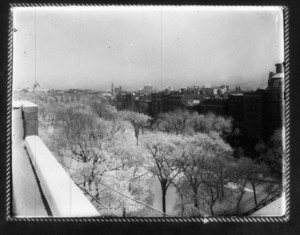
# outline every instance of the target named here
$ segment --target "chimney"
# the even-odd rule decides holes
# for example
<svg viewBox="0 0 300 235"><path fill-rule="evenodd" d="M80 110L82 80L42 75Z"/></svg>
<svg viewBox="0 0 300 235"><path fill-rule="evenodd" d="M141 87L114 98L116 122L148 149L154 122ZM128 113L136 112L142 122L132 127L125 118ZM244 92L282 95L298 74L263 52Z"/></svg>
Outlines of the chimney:
<svg viewBox="0 0 300 235"><path fill-rule="evenodd" d="M283 73L283 63L278 63L274 65L276 66L276 74L279 73Z"/></svg>
<svg viewBox="0 0 300 235"><path fill-rule="evenodd" d="M23 137L24 138L30 135L38 135L38 106L35 104L31 102L27 101L14 101L12 107L13 105L13 109L19 109L19 112L14 111L16 117L18 115L20 120L22 120L22 125L21 123L17 124L13 123L16 125L21 125L18 127L23 129L22 133L24 134Z"/></svg>

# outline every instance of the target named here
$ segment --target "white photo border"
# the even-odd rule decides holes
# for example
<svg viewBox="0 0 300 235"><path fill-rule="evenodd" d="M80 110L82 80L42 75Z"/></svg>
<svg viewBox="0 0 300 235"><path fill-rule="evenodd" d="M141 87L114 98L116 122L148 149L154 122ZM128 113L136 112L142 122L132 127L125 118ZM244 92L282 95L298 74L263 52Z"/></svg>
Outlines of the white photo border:
<svg viewBox="0 0 300 235"><path fill-rule="evenodd" d="M289 29L289 10L287 6L276 6L281 8L283 13L284 41L284 56L285 86L284 90L285 98L285 109L284 113L285 117L285 137L284 146L285 144L284 163L283 178L285 181L285 201L286 207L284 216L270 217L266 216L258 217L245 217L227 216L199 218L165 217L132 217L128 218L114 217L80 217L76 218L60 217L45 217L37 218L33 217L23 218L13 217L11 213L12 209L12 147L11 143L12 103L13 60L13 7L67 7L71 6L94 7L109 7L113 6L130 7L144 7L157 6L180 7L232 7L231 5L226 6L210 5L212 6L200 5L187 6L181 5L112 5L90 4L75 4L19 3L10 4L8 25L8 63L7 86L7 114L6 151L6 221L46 222L129 222L173 222L212 223L219 222L223 223L238 222L288 222L290 219L290 105L290 72L289 49L289 38L290 34ZM256 7L254 6L239 6L237 5L233 7Z"/></svg>

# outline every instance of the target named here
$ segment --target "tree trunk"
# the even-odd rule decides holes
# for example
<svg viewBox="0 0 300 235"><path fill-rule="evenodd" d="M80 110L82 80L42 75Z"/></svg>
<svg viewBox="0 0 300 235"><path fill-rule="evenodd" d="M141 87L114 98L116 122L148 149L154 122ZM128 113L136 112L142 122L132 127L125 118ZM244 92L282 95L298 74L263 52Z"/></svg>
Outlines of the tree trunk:
<svg viewBox="0 0 300 235"><path fill-rule="evenodd" d="M239 208L240 210L239 206L240 208L240 203L242 198L244 194L244 190L243 190L240 197L239 198L237 204L237 206L236 211L238 215L239 213Z"/></svg>
<svg viewBox="0 0 300 235"><path fill-rule="evenodd" d="M180 192L181 204L181 217L185 216L184 215L184 209L185 211L184 204L184 198L182 194Z"/></svg>
<svg viewBox="0 0 300 235"><path fill-rule="evenodd" d="M166 180L161 180L160 184L161 182L162 196L162 209L165 214L166 212L166 193L167 191L166 182L167 184Z"/></svg>
<svg viewBox="0 0 300 235"><path fill-rule="evenodd" d="M225 195L224 190L224 185L223 180L221 186L220 184L221 188L221 196L223 199Z"/></svg>
<svg viewBox="0 0 300 235"><path fill-rule="evenodd" d="M166 189L162 190L162 209L165 214L166 212L166 190L164 190Z"/></svg>
<svg viewBox="0 0 300 235"><path fill-rule="evenodd" d="M239 206L240 208L240 203L245 192L244 190L246 186L247 180L244 180L243 185L241 189L241 194L239 198L237 204L237 206L236 211L238 215L239 213L239 208L240 210Z"/></svg>
<svg viewBox="0 0 300 235"><path fill-rule="evenodd" d="M95 181L95 184L96 196L97 201L99 199L99 195L98 182Z"/></svg>
<svg viewBox="0 0 300 235"><path fill-rule="evenodd" d="M197 188L193 188L194 194L194 207L197 208L198 208L199 204L198 203L197 190Z"/></svg>
<svg viewBox="0 0 300 235"><path fill-rule="evenodd" d="M138 144L139 130L139 127L137 125L133 124L135 133L135 135L137 142L137 146Z"/></svg>
<svg viewBox="0 0 300 235"><path fill-rule="evenodd" d="M197 208L198 208L198 201L196 193L194 196L194 207Z"/></svg>
<svg viewBox="0 0 300 235"><path fill-rule="evenodd" d="M225 195L224 190L224 182L223 173L221 172L220 186L221 192L221 198L224 198Z"/></svg>
<svg viewBox="0 0 300 235"><path fill-rule="evenodd" d="M210 205L211 216L214 216L213 205L214 204Z"/></svg>
<svg viewBox="0 0 300 235"><path fill-rule="evenodd" d="M88 183L90 192L92 190L91 187L92 179L89 178Z"/></svg>
<svg viewBox="0 0 300 235"><path fill-rule="evenodd" d="M254 201L256 206L257 206L257 201L256 188L254 183L252 181L251 183L253 190Z"/></svg>

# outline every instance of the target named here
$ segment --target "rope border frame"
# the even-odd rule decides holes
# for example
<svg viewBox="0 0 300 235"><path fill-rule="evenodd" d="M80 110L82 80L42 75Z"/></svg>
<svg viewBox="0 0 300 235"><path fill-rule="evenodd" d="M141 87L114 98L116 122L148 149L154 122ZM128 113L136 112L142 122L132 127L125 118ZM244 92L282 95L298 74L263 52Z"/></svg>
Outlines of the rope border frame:
<svg viewBox="0 0 300 235"><path fill-rule="evenodd" d="M284 63L285 75L284 90L285 102L284 106L285 126L285 153L283 157L284 167L283 174L286 185L285 186L286 212L284 216L280 217L235 217L233 216L198 218L166 217L131 217L127 218L111 217L80 217L76 218L58 217L14 217L11 215L12 207L12 156L11 133L12 93L13 71L13 7L67 7L71 6L94 7L145 7L160 6L160 5L124 5L94 4L66 4L62 3L58 4L44 3L14 3L10 4L8 24L8 58L7 81L7 100L6 143L6 221L39 222L106 222L110 223L121 222L152 222L150 223L164 222L199 223L214 223L218 222L222 223L241 222L263 222L267 223L274 222L288 222L290 218L290 73L289 50L289 10L287 6L277 6L282 8L283 15L284 39ZM214 5L208 6L204 5L201 7L231 7L230 5L226 6ZM162 5L161 6L174 7L183 7L179 5ZM186 5L185 7L199 7L196 5ZM234 7L255 7L253 6L237 6Z"/></svg>

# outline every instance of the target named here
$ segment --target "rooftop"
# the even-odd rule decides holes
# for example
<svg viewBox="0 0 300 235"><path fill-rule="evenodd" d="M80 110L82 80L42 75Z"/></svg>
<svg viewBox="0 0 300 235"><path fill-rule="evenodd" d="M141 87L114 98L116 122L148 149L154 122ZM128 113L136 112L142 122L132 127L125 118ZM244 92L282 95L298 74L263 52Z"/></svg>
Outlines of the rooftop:
<svg viewBox="0 0 300 235"><path fill-rule="evenodd" d="M45 217L49 216L62 217L93 216L99 216L98 212L72 180L38 136L37 121L37 105L27 101L13 102L12 119L12 183L13 187L12 196L12 216L21 217Z"/></svg>
<svg viewBox="0 0 300 235"><path fill-rule="evenodd" d="M13 187L13 214L16 216L49 216L47 211L40 192L36 177L34 173L32 164L24 144L24 135L22 115L21 102L14 104L12 114L12 165Z"/></svg>

